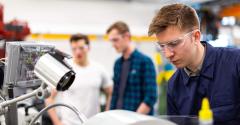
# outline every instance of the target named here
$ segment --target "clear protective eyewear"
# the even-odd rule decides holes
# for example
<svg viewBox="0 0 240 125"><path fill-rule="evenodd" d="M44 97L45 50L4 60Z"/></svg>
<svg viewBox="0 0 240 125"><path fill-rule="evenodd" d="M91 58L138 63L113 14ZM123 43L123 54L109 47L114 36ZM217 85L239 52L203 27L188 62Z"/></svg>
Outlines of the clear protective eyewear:
<svg viewBox="0 0 240 125"><path fill-rule="evenodd" d="M180 37L175 40L171 41L168 42L164 44L160 44L160 42L158 42L156 43L159 48L162 52L165 52L167 47L170 51L173 51L174 49L183 45L185 41L185 37L189 36L190 35L195 31L197 30L192 30L194 31L191 31Z"/></svg>
<svg viewBox="0 0 240 125"><path fill-rule="evenodd" d="M88 45L85 45L83 46L71 48L73 52L77 51L78 50L83 51L88 48Z"/></svg>

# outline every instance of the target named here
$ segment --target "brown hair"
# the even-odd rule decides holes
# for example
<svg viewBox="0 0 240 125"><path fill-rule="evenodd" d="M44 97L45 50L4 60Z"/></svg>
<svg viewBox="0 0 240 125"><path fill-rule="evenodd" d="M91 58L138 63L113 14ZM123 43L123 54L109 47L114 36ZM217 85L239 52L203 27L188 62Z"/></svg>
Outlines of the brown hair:
<svg viewBox="0 0 240 125"><path fill-rule="evenodd" d="M70 37L70 43L75 42L77 42L79 40L84 40L86 45L89 45L90 43L88 37L86 35L82 34L78 33L80 34L75 34Z"/></svg>
<svg viewBox="0 0 240 125"><path fill-rule="evenodd" d="M113 24L108 28L106 33L108 34L114 29L115 29L121 34L123 34L127 32L131 32L130 31L128 26L125 22L119 21L117 22L116 22Z"/></svg>
<svg viewBox="0 0 240 125"><path fill-rule="evenodd" d="M159 10L157 14L153 19L149 27L148 35L150 36L164 31L165 30L170 26L177 26L178 29L182 31L190 30L199 29L199 20L196 12L193 8L183 4L172 4L163 7Z"/></svg>

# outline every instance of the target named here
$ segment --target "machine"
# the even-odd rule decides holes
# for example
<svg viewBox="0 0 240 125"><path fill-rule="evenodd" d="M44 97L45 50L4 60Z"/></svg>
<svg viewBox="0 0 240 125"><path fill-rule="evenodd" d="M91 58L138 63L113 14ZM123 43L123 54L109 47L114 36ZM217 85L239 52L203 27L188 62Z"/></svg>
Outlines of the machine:
<svg viewBox="0 0 240 125"><path fill-rule="evenodd" d="M66 90L70 87L73 82L75 78L75 74L65 60L65 58L70 58L66 54L61 52L57 50L51 45L47 45L46 43L26 42L8 42L6 46L6 57L4 77L4 83L2 88L0 97L2 98L2 102L0 104L0 116L5 115L7 125L18 125L17 108L17 103L23 100L30 98L34 96L38 97L38 99L43 99L49 96L49 91L48 86L57 89L58 91L62 91ZM3 123L3 121L0 122Z"/></svg>

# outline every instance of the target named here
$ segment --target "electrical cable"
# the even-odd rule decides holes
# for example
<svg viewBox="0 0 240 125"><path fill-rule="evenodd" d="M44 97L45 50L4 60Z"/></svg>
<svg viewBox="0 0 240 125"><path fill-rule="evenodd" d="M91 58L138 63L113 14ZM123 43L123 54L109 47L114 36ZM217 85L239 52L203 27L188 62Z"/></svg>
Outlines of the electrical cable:
<svg viewBox="0 0 240 125"><path fill-rule="evenodd" d="M79 112L74 106L70 106L66 104L60 103L55 103L57 104L53 104L46 107L39 112L33 119L30 123L29 125L34 125L34 124L39 117L48 110L55 107L60 106L66 107L72 110L78 117L82 123L86 122L87 119L86 116Z"/></svg>

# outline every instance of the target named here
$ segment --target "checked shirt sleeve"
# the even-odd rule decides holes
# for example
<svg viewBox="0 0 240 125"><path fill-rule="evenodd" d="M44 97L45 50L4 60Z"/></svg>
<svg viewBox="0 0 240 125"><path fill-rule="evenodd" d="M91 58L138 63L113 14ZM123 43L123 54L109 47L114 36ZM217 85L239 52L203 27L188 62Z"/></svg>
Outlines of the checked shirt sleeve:
<svg viewBox="0 0 240 125"><path fill-rule="evenodd" d="M153 62L152 61L150 58L147 58L143 66L144 68L143 72L144 88L143 86L144 94L144 101L149 107L153 107L156 102L157 98L157 90L156 77L156 73Z"/></svg>

